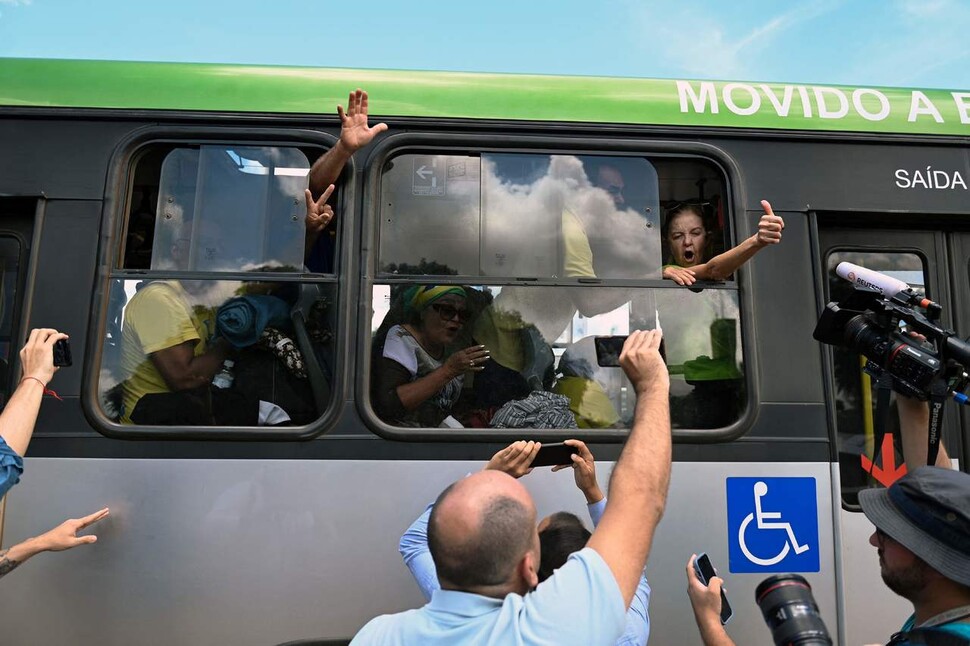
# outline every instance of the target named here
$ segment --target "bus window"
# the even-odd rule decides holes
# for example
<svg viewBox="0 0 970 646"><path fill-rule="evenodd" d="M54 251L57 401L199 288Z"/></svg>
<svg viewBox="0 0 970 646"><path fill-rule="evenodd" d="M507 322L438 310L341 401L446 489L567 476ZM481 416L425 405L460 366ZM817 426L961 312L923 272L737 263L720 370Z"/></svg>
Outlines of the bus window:
<svg viewBox="0 0 970 646"><path fill-rule="evenodd" d="M112 280L108 320L119 328L117 348L106 344L99 384L106 417L119 423L153 426L297 426L312 423L327 407L332 380L335 285L276 281L269 277L260 281L200 280ZM176 351L185 349L184 362L199 362L200 367L182 371ZM215 374L228 366L227 384L212 380ZM195 372L209 370L210 376L193 381Z"/></svg>
<svg viewBox="0 0 970 646"><path fill-rule="evenodd" d="M372 288L370 395L373 408L381 420L394 426L449 427L628 428L632 420L635 393L619 367L599 366L593 337L663 326L672 380L671 401L674 427L685 429L717 429L739 420L746 401L737 290L729 284L693 292L662 281L661 204L682 196L703 203L698 187L705 184L714 196L724 195L724 183L705 162L633 157L484 153L480 155L401 155L385 164L382 180L378 278ZM479 344L488 348L488 357L473 355ZM723 248L711 234L711 249ZM529 418L531 408L545 413Z"/></svg>
<svg viewBox="0 0 970 646"><path fill-rule="evenodd" d="M878 484L863 467L861 456L872 457L877 451L874 424L877 397L870 376L862 370L866 360L856 352L840 346L833 348L835 386L836 418L843 501L849 505L858 505L858 491ZM839 251L830 254L827 259L828 279L828 301L838 301L848 296L853 289L852 284L834 272L840 262L850 262L901 280L917 290L925 293L925 271L923 259L918 254L902 252ZM899 427L894 396L885 432L899 438ZM901 447L896 441L897 462L902 462Z"/></svg>
<svg viewBox="0 0 970 646"><path fill-rule="evenodd" d="M309 164L305 154L294 148L261 147L200 146L170 150L162 160L157 187L157 204L153 216L149 206L152 192L151 185L138 185L128 231L130 267L147 264L148 268L161 270L248 271L262 267L285 268L298 272L303 265L305 201L303 191L306 187Z"/></svg>
<svg viewBox="0 0 970 646"><path fill-rule="evenodd" d="M20 258L22 251L20 242L17 238L7 235L0 235L0 406L6 402L6 397L11 393L8 389L10 382L10 368L11 358L17 350L13 337L15 325L15 310L20 264Z"/></svg>
<svg viewBox="0 0 970 646"><path fill-rule="evenodd" d="M324 275L307 280L304 258L313 252L305 240L305 198L309 163L305 151L295 148L219 145L180 146L158 145L139 154L131 171L129 210L122 267L113 271L108 287L108 303L99 382L100 404L106 418L123 426L244 427L269 426L306 426L320 417L329 406L335 360L336 277ZM226 273L248 276L241 280Z"/></svg>
<svg viewBox="0 0 970 646"><path fill-rule="evenodd" d="M387 163L382 179L380 271L400 275L455 275L485 277L553 279L574 277L625 278L660 278L660 247L658 181L655 168L645 159L560 155L485 154L480 156L402 155Z"/></svg>
<svg viewBox="0 0 970 646"><path fill-rule="evenodd" d="M730 425L742 415L745 399L744 377L737 291L710 289L695 293L687 290L607 287L434 285L422 283L375 284L372 296L371 396L375 411L384 422L399 426L434 427L444 425L487 428L503 422L499 411L511 402L526 399L536 392L554 393L562 398L533 398L546 409L558 407L572 418L564 428L627 428L632 423L635 401L634 390L620 368L599 365L594 339L598 336L625 336L635 329L652 329L659 321L664 330L665 352L671 376L671 415L675 429L715 429ZM450 356L483 344L490 353L475 365L460 363L458 372L420 400L406 401L398 389L448 365ZM608 311L589 317L579 314L573 302L581 290L597 290L599 298L621 304Z"/></svg>

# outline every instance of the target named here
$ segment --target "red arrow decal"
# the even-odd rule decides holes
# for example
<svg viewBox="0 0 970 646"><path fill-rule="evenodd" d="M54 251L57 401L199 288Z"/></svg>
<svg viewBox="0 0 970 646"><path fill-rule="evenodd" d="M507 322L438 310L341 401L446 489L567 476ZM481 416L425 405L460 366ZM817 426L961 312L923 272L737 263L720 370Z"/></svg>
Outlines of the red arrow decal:
<svg viewBox="0 0 970 646"><path fill-rule="evenodd" d="M900 464L897 468L895 449L893 442L893 436L887 433L884 437L880 453L882 457L883 466L875 466L873 462L865 455L860 455L862 468L874 478L886 487L888 487L901 477L906 474L907 470L905 463Z"/></svg>

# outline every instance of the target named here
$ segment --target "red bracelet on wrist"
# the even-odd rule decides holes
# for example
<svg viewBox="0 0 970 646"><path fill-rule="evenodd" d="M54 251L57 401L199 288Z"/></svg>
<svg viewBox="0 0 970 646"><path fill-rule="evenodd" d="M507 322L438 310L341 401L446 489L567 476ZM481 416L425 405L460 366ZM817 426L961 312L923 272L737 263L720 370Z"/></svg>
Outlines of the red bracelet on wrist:
<svg viewBox="0 0 970 646"><path fill-rule="evenodd" d="M58 400L63 401L61 397L53 390L48 388L47 385L43 381L36 377L30 376L25 376L21 379L21 383L26 380L32 380L36 381L41 384L44 394L52 396Z"/></svg>

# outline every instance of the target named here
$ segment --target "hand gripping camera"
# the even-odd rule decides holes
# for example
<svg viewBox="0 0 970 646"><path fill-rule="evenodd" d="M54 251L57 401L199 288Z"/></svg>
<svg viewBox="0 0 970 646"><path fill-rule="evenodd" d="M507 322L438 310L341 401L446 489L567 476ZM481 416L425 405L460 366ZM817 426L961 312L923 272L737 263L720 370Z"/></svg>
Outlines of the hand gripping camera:
<svg viewBox="0 0 970 646"><path fill-rule="evenodd" d="M846 347L868 358L865 369L882 389L890 388L905 396L931 402L930 427L930 464L935 463L938 447L943 404L950 393L958 402L966 404L969 398L961 392L969 385L965 366L970 365L970 344L958 338L955 332L941 327L938 323L942 310L940 305L922 296L901 281L844 261L836 269L837 274L855 284L854 292L841 302L831 302L825 307L813 333L815 339L830 345ZM907 334L903 330L921 335L923 339Z"/></svg>

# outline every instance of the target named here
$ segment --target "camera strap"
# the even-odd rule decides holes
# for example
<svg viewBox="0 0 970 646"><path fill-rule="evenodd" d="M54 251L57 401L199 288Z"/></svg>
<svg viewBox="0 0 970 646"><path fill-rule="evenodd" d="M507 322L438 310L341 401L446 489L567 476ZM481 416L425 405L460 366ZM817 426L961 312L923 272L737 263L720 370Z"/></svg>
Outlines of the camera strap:
<svg viewBox="0 0 970 646"><path fill-rule="evenodd" d="M937 377L932 382L930 388L929 413L927 448L927 465L936 465L942 431L943 412L948 390L947 383L943 378Z"/></svg>
<svg viewBox="0 0 970 646"><path fill-rule="evenodd" d="M887 371L882 371L875 381L876 397L876 407L873 422L874 439L873 454L869 469L870 473L880 456L884 462L885 457L880 455L882 450L888 420L893 381L892 375Z"/></svg>

